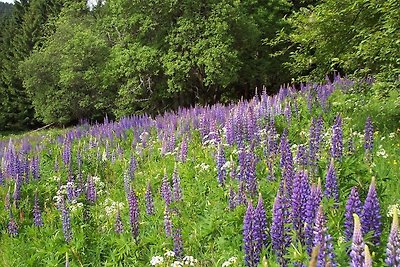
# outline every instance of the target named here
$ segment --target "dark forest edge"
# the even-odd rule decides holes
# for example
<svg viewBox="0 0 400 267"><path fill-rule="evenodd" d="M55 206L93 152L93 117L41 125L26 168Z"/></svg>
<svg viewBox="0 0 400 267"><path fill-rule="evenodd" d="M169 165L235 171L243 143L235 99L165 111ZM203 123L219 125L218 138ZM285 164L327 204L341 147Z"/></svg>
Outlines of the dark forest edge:
<svg viewBox="0 0 400 267"><path fill-rule="evenodd" d="M372 89L376 94L385 95L391 90L399 88L400 27L397 22L400 15L400 2L392 0L297 1L293 3L285 0L253 1L193 1L152 0L146 1L114 0L88 7L86 1L60 0L22 0L15 3L12 14L3 20L4 5L0 5L0 130L30 129L53 123L60 126L74 124L84 118L92 121L101 120L105 115L114 120L126 115L146 113L155 115L165 111L201 104L227 103L242 98L248 99L265 87L270 95L276 92L281 84L299 84L305 81L321 82L337 72L361 79L372 75L376 80Z"/></svg>

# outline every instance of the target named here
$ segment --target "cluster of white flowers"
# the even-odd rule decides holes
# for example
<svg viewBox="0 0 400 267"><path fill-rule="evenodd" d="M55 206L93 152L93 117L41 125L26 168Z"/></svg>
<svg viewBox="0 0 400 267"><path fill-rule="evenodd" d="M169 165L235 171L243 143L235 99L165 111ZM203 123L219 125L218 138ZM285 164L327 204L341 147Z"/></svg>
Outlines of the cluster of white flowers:
<svg viewBox="0 0 400 267"><path fill-rule="evenodd" d="M183 264L189 266L195 266L195 264L199 261L196 259L192 256L185 256L183 259Z"/></svg>
<svg viewBox="0 0 400 267"><path fill-rule="evenodd" d="M113 201L112 199L106 198L104 202L106 215L109 217L112 216L117 213L117 210L120 209L120 210L124 207L124 203L123 202Z"/></svg>
<svg viewBox="0 0 400 267"><path fill-rule="evenodd" d="M164 253L164 256L169 257L175 257L175 255L174 251L168 251Z"/></svg>
<svg viewBox="0 0 400 267"><path fill-rule="evenodd" d="M227 171L228 172L232 169L233 165L233 162L229 161L226 161L224 165L223 164L222 169Z"/></svg>
<svg viewBox="0 0 400 267"><path fill-rule="evenodd" d="M387 217L392 217L395 210L397 210L397 213L400 214L400 205L396 203L397 204L389 205L387 215Z"/></svg>
<svg viewBox="0 0 400 267"><path fill-rule="evenodd" d="M160 265L164 262L164 258L161 256L153 256L150 262L150 263L152 266L156 266Z"/></svg>
<svg viewBox="0 0 400 267"><path fill-rule="evenodd" d="M338 239L338 243L341 244L345 243L346 241L344 236L339 236Z"/></svg>
<svg viewBox="0 0 400 267"><path fill-rule="evenodd" d="M388 156L388 155L384 149L383 148L381 144L379 147L379 149L376 153L377 156L380 157L384 158L385 160Z"/></svg>
<svg viewBox="0 0 400 267"><path fill-rule="evenodd" d="M395 137L396 133L394 132L393 132L389 134L389 138L392 139Z"/></svg>
<svg viewBox="0 0 400 267"><path fill-rule="evenodd" d="M201 164L197 164L195 167L195 169L199 169L201 171L205 171L209 170L210 166L211 165L205 164L203 161Z"/></svg>
<svg viewBox="0 0 400 267"><path fill-rule="evenodd" d="M222 267L225 267L230 266L236 263L237 261L237 256L236 258L235 256L230 258L222 264Z"/></svg>
<svg viewBox="0 0 400 267"><path fill-rule="evenodd" d="M183 263L180 261L174 261L171 265L171 267L183 267Z"/></svg>

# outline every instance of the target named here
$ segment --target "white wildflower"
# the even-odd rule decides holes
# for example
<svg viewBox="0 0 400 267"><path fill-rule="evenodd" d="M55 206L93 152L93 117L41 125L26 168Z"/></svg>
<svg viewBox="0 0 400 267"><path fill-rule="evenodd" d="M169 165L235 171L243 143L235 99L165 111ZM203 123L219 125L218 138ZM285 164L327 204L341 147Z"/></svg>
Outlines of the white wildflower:
<svg viewBox="0 0 400 267"><path fill-rule="evenodd" d="M377 152L376 151L377 156L381 157L385 159L389 156L388 155L385 150L381 147L380 148Z"/></svg>
<svg viewBox="0 0 400 267"><path fill-rule="evenodd" d="M225 261L224 263L223 261L222 267L226 267L231 265L233 264L229 261Z"/></svg>
<svg viewBox="0 0 400 267"><path fill-rule="evenodd" d="M160 265L164 262L164 258L161 256L153 256L150 262L151 265L154 266Z"/></svg>
<svg viewBox="0 0 400 267"><path fill-rule="evenodd" d="M400 205L398 204L392 204L394 205L389 205L387 215L387 217L392 217L395 210L397 210L398 215L400 212Z"/></svg>
<svg viewBox="0 0 400 267"><path fill-rule="evenodd" d="M171 265L171 267L182 267L183 266L182 262L178 261L174 261Z"/></svg>
<svg viewBox="0 0 400 267"><path fill-rule="evenodd" d="M167 257L174 257L175 255L174 251L168 251L163 254Z"/></svg>
<svg viewBox="0 0 400 267"><path fill-rule="evenodd" d="M192 256L185 256L183 259L183 264L186 265L191 266L195 266L195 264L199 261Z"/></svg>
<svg viewBox="0 0 400 267"><path fill-rule="evenodd" d="M394 132L393 132L389 134L389 138L393 139L395 137L396 133Z"/></svg>

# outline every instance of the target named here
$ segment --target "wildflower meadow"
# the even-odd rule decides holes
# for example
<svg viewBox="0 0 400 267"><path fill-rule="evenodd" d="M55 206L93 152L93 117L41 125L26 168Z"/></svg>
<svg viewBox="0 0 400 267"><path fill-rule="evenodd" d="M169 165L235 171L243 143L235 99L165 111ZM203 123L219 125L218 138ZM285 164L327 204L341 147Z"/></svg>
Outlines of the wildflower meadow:
<svg viewBox="0 0 400 267"><path fill-rule="evenodd" d="M44 130L0 138L0 266L273 266L400 266L399 214L400 210L400 142L399 93L391 90L385 99L371 93L358 94L359 90L368 90L374 83L373 79L354 81L338 76L321 84L303 84L297 87L282 86L277 95L267 95L264 91L247 101L179 109L156 116L132 115L113 122L105 118L101 124L84 121L74 128Z"/></svg>

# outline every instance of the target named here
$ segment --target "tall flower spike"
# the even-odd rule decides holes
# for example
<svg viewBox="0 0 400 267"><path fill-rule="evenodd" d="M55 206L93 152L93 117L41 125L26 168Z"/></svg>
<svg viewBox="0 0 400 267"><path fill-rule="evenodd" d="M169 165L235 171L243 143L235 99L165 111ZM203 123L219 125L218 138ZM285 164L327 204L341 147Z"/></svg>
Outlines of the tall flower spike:
<svg viewBox="0 0 400 267"><path fill-rule="evenodd" d="M164 211L164 227L165 233L167 237L171 237L172 235L172 223L170 215L170 212L168 207L166 207Z"/></svg>
<svg viewBox="0 0 400 267"><path fill-rule="evenodd" d="M331 150L331 156L335 159L339 160L342 158L343 152L343 137L342 120L340 115L337 115L332 129L332 133Z"/></svg>
<svg viewBox="0 0 400 267"><path fill-rule="evenodd" d="M174 228L174 234L173 238L174 248L175 257L180 258L183 256L183 246L182 233L181 228Z"/></svg>
<svg viewBox="0 0 400 267"><path fill-rule="evenodd" d="M365 243L364 243L361 229L361 225L359 216L357 214L353 214L354 218L354 228L352 242L350 254L350 260L351 258L350 265L352 267L360 267L364 265L365 259Z"/></svg>
<svg viewBox="0 0 400 267"><path fill-rule="evenodd" d="M73 235L72 234L71 225L70 214L68 209L66 205L64 197L62 197L61 202L60 208L61 212L62 224L65 241L68 243L72 240Z"/></svg>
<svg viewBox="0 0 400 267"><path fill-rule="evenodd" d="M217 168L217 172L218 180L219 183L222 187L225 183L226 177L226 171L224 168L224 166L226 162L225 153L222 144L219 144L218 147L217 160L216 164Z"/></svg>
<svg viewBox="0 0 400 267"><path fill-rule="evenodd" d="M139 209L138 202L135 191L131 187L128 196L129 212L130 218L130 222L132 237L137 241L139 233Z"/></svg>
<svg viewBox="0 0 400 267"><path fill-rule="evenodd" d="M181 201L182 199L182 190L180 182L180 178L178 173L176 165L175 166L174 171L172 176L173 190L173 197L174 201Z"/></svg>
<svg viewBox="0 0 400 267"><path fill-rule="evenodd" d="M338 187L337 178L336 172L334 167L334 163L333 159L332 159L328 168L325 185L325 196L329 199L333 199L337 204L339 201L339 191Z"/></svg>
<svg viewBox="0 0 400 267"><path fill-rule="evenodd" d="M393 215L393 219L389 236L386 252L386 257L385 262L388 266L393 267L399 267L400 265L400 245L399 228L399 224L397 208L394 208Z"/></svg>
<svg viewBox="0 0 400 267"><path fill-rule="evenodd" d="M38 196L37 192L36 190L34 197L33 215L34 219L34 225L39 227L43 226L43 221L39 205Z"/></svg>
<svg viewBox="0 0 400 267"><path fill-rule="evenodd" d="M266 214L261 193L259 193L259 195L258 202L256 207L254 217L255 215L255 222L256 224L257 222L260 233L258 234L258 238L261 239L259 242L258 246L260 247L260 252L262 248L262 247L268 245L266 244L267 240L267 223Z"/></svg>
<svg viewBox="0 0 400 267"><path fill-rule="evenodd" d="M168 177L166 173L166 170L164 170L164 175L162 180L161 189L161 195L165 202L168 207L172 202L172 194L171 187L169 182Z"/></svg>
<svg viewBox="0 0 400 267"><path fill-rule="evenodd" d="M365 243L364 251L365 257L365 259L363 267L372 267L372 260L370 252L368 247Z"/></svg>
<svg viewBox="0 0 400 267"><path fill-rule="evenodd" d="M373 235L372 243L377 246L380 242L380 238L382 230L381 227L382 223L381 221L380 206L377 194L376 189L375 177L372 177L371 183L369 189L364 205L361 219L362 221L362 233L366 234L372 231Z"/></svg>
<svg viewBox="0 0 400 267"><path fill-rule="evenodd" d="M153 198L151 184L149 180L146 189L145 197L146 205L146 214L149 215L153 215L155 213L154 208L154 200Z"/></svg>
<svg viewBox="0 0 400 267"><path fill-rule="evenodd" d="M14 218L12 211L10 210L9 216L9 220L7 229L10 236L12 237L16 237L18 234L18 226Z"/></svg>
<svg viewBox="0 0 400 267"><path fill-rule="evenodd" d="M345 237L346 241L350 241L353 235L354 223L353 215L354 213L360 216L361 216L362 208L362 204L359 198L359 195L356 187L352 187L351 191L346 204L345 215L345 220L344 224L345 230Z"/></svg>
<svg viewBox="0 0 400 267"><path fill-rule="evenodd" d="M95 186L93 177L91 176L89 176L87 182L87 188L86 197L88 201L90 204L94 204L96 202L97 198L97 194Z"/></svg>
<svg viewBox="0 0 400 267"><path fill-rule="evenodd" d="M364 137L365 141L364 146L366 153L372 155L374 139L373 135L374 133L373 125L372 122L371 117L368 117L366 121L365 128L365 135Z"/></svg>
<svg viewBox="0 0 400 267"><path fill-rule="evenodd" d="M236 196L235 192L232 187L231 185L230 188L229 193L228 206L230 210L234 210L236 206Z"/></svg>
<svg viewBox="0 0 400 267"><path fill-rule="evenodd" d="M292 219L293 227L296 232L299 239L304 245L304 224L306 219L307 203L307 199L310 194L310 186L308 182L308 175L303 171L299 171L301 172L296 173L294 180L293 187L293 193L291 199L291 205L292 211L291 215Z"/></svg>
<svg viewBox="0 0 400 267"><path fill-rule="evenodd" d="M117 234L121 234L124 230L123 228L123 224L122 219L120 213L120 209L118 208L116 216L116 220L114 226L114 230Z"/></svg>
<svg viewBox="0 0 400 267"><path fill-rule="evenodd" d="M251 202L252 201L248 201L248 206L244 217L243 224L243 237L245 257L245 265L251 267L257 266L260 260L260 254L262 246L262 240L259 222L257 222L255 211Z"/></svg>

